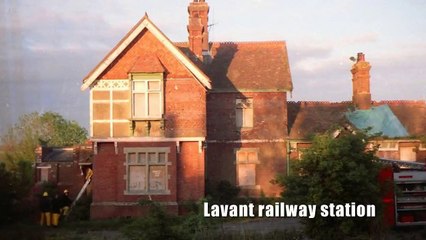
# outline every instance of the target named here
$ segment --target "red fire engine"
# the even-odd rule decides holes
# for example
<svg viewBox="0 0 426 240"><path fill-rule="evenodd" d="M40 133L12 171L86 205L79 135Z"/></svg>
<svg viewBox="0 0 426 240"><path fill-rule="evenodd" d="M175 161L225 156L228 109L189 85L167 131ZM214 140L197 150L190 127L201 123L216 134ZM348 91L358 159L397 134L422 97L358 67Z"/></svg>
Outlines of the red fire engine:
<svg viewBox="0 0 426 240"><path fill-rule="evenodd" d="M397 160L380 159L381 162L387 164L388 167L384 168L379 175L379 179L382 184L382 186L387 187L388 190L383 198L383 201L385 205L385 219L389 225L397 226L420 225L426 225L426 164L422 163Z"/></svg>

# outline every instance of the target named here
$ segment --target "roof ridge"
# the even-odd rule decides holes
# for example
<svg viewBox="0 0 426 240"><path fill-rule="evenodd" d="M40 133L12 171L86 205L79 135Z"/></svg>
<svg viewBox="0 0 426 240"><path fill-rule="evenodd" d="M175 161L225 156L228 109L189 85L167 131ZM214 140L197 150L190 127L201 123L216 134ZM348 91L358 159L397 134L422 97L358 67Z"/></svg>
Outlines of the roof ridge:
<svg viewBox="0 0 426 240"><path fill-rule="evenodd" d="M339 101L341 102L333 101L288 101L288 103L295 104L307 104L311 105L326 104L334 105L343 104L349 104L353 102L351 101Z"/></svg>
<svg viewBox="0 0 426 240"><path fill-rule="evenodd" d="M259 45L257 44L272 45L280 44L284 44L287 42L284 40L271 40L267 41L225 41L209 42L212 44L242 44L247 45L254 44Z"/></svg>
<svg viewBox="0 0 426 240"><path fill-rule="evenodd" d="M426 103L426 100L381 100L379 101L373 101L373 103L420 103L418 104L424 103L422 104Z"/></svg>
<svg viewBox="0 0 426 240"><path fill-rule="evenodd" d="M282 44L286 44L286 41L284 40L271 40L267 41L217 41L209 42L209 44L214 44L212 45L221 44L242 44L246 45L253 44L262 44L266 45L270 44L271 45ZM184 44L188 44L188 42L184 41L177 41L172 43L178 45Z"/></svg>

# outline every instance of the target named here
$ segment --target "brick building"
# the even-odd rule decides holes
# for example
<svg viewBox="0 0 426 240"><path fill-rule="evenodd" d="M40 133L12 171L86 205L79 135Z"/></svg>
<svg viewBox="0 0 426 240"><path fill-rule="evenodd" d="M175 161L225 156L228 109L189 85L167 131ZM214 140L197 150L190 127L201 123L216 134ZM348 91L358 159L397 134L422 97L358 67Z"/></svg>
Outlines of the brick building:
<svg viewBox="0 0 426 240"><path fill-rule="evenodd" d="M35 182L38 186L44 182L48 182L57 185L59 192L61 192L65 189L69 190L71 198L75 198L81 189L85 181L85 176L87 169L92 168L92 158L93 156L92 145L90 143L69 147L38 147L36 150L35 175L34 173ZM89 188L89 193L91 188Z"/></svg>
<svg viewBox="0 0 426 240"><path fill-rule="evenodd" d="M242 196L278 196L282 189L271 183L277 174L287 172L290 157L298 157L300 148L309 146L309 135L325 131L334 125L351 124L348 112L369 111L377 105L386 104L390 110L382 110L386 117L396 115L399 123L383 124L386 129L406 129L406 134L382 144L390 151L379 153L388 157L394 154L394 158L401 159L401 153L413 156L409 150L424 151L424 146L417 140L408 137L414 135L426 135L425 102L372 102L369 87L369 65L361 54L352 71L354 90L353 102L330 103L326 102L288 102L287 93L292 91L292 81L285 42L209 42L208 19L209 6L204 0L190 2L188 9L188 42L175 43L166 37L146 15L124 37L83 80L82 90L90 89L90 133L94 154L93 202L91 208L91 218L103 218L141 215L145 210L138 205L139 200L153 200L161 202L170 212L179 213L184 202L199 199L205 196L206 183L214 185L223 180L240 187ZM416 160L423 160L422 152L415 156ZM396 149L398 154L390 153Z"/></svg>
<svg viewBox="0 0 426 240"><path fill-rule="evenodd" d="M205 1L194 1L189 4L188 43L172 43L146 15L130 31L83 80L82 90L90 89L90 134L94 150L93 202L91 209L91 218L105 218L119 216L132 216L142 214L144 210L138 206L138 200L149 199L161 202L172 212L182 211L181 204L189 200L197 200L205 196L205 179L212 183L225 180L242 187L246 194L258 195L262 192L274 196L280 191L270 183L275 173L285 171L285 139L288 132L280 126L286 126L287 92L292 90L292 86L285 42L259 42L237 43L208 42L208 15L209 7Z"/></svg>
<svg viewBox="0 0 426 240"><path fill-rule="evenodd" d="M365 55L359 52L357 61L353 66L351 70L353 77L353 100L345 102L288 102L288 108L289 154L288 158L298 159L302 153L301 149L309 147L310 145L309 137L314 134L321 133L331 129L345 126L349 126L354 129L365 129L370 126L369 133L373 134L380 133L383 135L372 140L373 143L380 145L378 151L378 156L385 159L421 162L426 163L426 144L419 139L426 136L426 105L425 101L372 101L370 90L370 64L365 59Z"/></svg>

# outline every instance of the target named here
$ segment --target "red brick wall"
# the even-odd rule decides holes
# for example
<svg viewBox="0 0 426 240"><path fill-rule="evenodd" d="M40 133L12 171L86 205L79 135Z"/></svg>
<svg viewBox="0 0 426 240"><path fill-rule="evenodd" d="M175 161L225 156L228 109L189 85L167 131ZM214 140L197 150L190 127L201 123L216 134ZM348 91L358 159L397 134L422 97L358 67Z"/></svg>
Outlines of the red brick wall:
<svg viewBox="0 0 426 240"><path fill-rule="evenodd" d="M204 168L204 149L200 154L199 150L199 146L198 142L181 142L180 147L180 152L178 155L177 169L178 175L177 177L178 181L178 201L181 202L189 200L198 200L204 196L204 183L205 179Z"/></svg>
<svg viewBox="0 0 426 240"><path fill-rule="evenodd" d="M204 137L206 134L206 90L201 84L170 51L149 32L145 30L128 47L111 65L99 78L102 79L129 79L128 74L139 58L146 56L153 56L158 57L165 70L164 75L165 104L164 108L165 120L165 126L164 137L190 137L199 136ZM159 122L151 122L151 136L163 136ZM119 131L117 127L115 136L125 137L126 135L130 135L129 127L125 125L123 130ZM101 129L94 131L95 137L102 137ZM128 113L123 113L130 118L130 108L127 108ZM127 97L131 97L129 93Z"/></svg>
<svg viewBox="0 0 426 240"><path fill-rule="evenodd" d="M166 85L165 96L165 114L166 122L165 137L202 137L206 136L206 90L194 79L189 79L187 80L166 80L165 85Z"/></svg>
<svg viewBox="0 0 426 240"><path fill-rule="evenodd" d="M243 189L241 193L243 196L247 193L252 196L259 196L263 192L267 197L278 196L282 190L279 186L272 184L271 180L275 179L276 175L286 173L286 150L284 141L279 143L209 143L207 147L206 172L206 177L209 183L213 186L222 180L227 180L232 184L236 184L237 177L236 170L236 156L233 149L240 148L258 148L259 150L258 156L259 164L256 164L256 185L260 185L260 189L253 191L247 191Z"/></svg>
<svg viewBox="0 0 426 240"><path fill-rule="evenodd" d="M177 213L178 205L178 201L197 200L204 196L204 160L203 153L198 153L198 142L181 142L181 154L176 153L176 142L160 143L144 143L128 142L124 143L118 143L118 154L115 154L114 143L98 143L98 153L94 158L94 176L92 184L93 190L93 203L91 209L91 219L109 218L121 216L137 216L145 212L142 207L137 204L141 200L147 200L151 199L166 204L171 212ZM168 187L171 194L159 195L125 195L126 183L124 176L126 174L125 161L125 155L123 151L124 147L170 147L170 152L167 160L172 163L168 167L168 174L170 177L168 181Z"/></svg>
<svg viewBox="0 0 426 240"><path fill-rule="evenodd" d="M127 79L130 71L140 56L157 56L164 68L166 69L167 77L178 78L192 78L192 76L188 70L178 61L162 43L158 41L154 35L145 29L127 48L105 71L99 78L102 79Z"/></svg>
<svg viewBox="0 0 426 240"><path fill-rule="evenodd" d="M139 206L135 205L140 199L150 199L145 195L124 195L126 184L124 177L126 171L124 164L125 160L124 147L170 147L169 161L173 163L167 168L170 178L168 183L170 195L151 195L152 200L166 202L173 211L178 209L177 201L196 200L204 196L204 153L198 153L198 142L181 142L181 154L176 153L176 142L162 143L155 143L119 142L118 147L118 154L115 154L114 143L98 143L98 153L94 158L93 203L91 210L92 218L104 218L120 216L134 216L142 213ZM139 57L148 56L158 58L165 70L164 75L164 96L165 101L164 112L165 122L164 137L170 138L179 137L206 137L206 90L170 51L148 31L144 30L112 64L100 77L100 79L128 79L128 74ZM160 129L160 124L153 123L151 131L161 137L163 136Z"/></svg>
<svg viewBox="0 0 426 240"><path fill-rule="evenodd" d="M209 93L207 100L207 118L208 140L234 139L272 139L285 138L287 135L287 108L286 93ZM249 130L237 131L235 120L236 116L235 105L235 101L239 98L253 98L254 127Z"/></svg>
<svg viewBox="0 0 426 240"><path fill-rule="evenodd" d="M271 184L270 181L279 173L285 173L286 160L285 147L285 142L287 135L287 108L286 93L217 93L211 92L207 97L208 108L207 109L207 119L208 141L206 165L206 175L209 182L214 184L221 180L227 180L236 185L235 148L259 148L259 159L260 163L256 167L256 184L260 185L259 191L251 191L247 193L253 196L257 196L262 192L268 196L278 196L281 190L280 188ZM235 106L237 98L253 98L253 129L238 130L236 127L236 113ZM253 143L238 143L226 142L226 140L232 140Z"/></svg>
<svg viewBox="0 0 426 240"><path fill-rule="evenodd" d="M36 158L35 181L40 183L41 179L41 169L36 167L49 166L51 167L46 169L48 169L48 181L57 185L57 189L58 193L62 193L64 189L68 189L71 198L74 199L78 194L84 184L85 180L84 176L81 173L79 162L91 162L88 160L90 157L90 149L86 150L87 146L75 146L73 150L74 152L72 161L50 161L42 162L41 153L42 155L42 147L38 147L36 151ZM49 151L49 148L44 148L43 151Z"/></svg>

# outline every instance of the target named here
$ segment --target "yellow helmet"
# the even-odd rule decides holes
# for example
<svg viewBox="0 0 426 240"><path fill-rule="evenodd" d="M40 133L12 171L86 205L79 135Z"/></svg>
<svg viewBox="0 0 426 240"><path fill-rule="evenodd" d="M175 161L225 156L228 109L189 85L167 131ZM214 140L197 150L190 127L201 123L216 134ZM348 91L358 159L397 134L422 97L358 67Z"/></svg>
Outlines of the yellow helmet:
<svg viewBox="0 0 426 240"><path fill-rule="evenodd" d="M44 192L43 195L44 197L48 196L48 192Z"/></svg>

